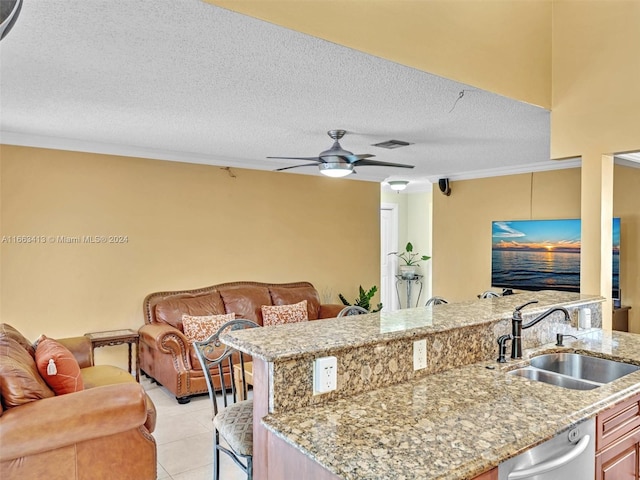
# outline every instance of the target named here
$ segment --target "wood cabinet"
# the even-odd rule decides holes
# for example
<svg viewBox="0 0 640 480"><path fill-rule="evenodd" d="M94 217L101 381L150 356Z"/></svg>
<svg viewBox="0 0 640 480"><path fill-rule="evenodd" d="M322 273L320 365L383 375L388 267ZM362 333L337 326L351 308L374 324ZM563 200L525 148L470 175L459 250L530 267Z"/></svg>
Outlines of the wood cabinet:
<svg viewBox="0 0 640 480"><path fill-rule="evenodd" d="M640 429L636 429L631 433L626 435L604 450L596 455L596 480L636 480L640 478L639 463Z"/></svg>
<svg viewBox="0 0 640 480"><path fill-rule="evenodd" d="M480 475L474 478L473 480L498 480L498 469L497 467Z"/></svg>
<svg viewBox="0 0 640 480"><path fill-rule="evenodd" d="M614 308L613 312L612 321L612 329L619 331L628 332L628 313L631 307L627 306L623 306L618 308Z"/></svg>
<svg viewBox="0 0 640 480"><path fill-rule="evenodd" d="M284 480L290 479L303 480L340 480L340 477L327 470L319 464L303 453L272 433L268 431L268 470L269 480L273 479Z"/></svg>
<svg viewBox="0 0 640 480"><path fill-rule="evenodd" d="M269 479L273 478L280 479L313 480L340 480L340 478L327 470L313 460L272 433L268 431L269 454L268 458L269 472ZM493 469L473 478L472 480L498 480L498 467ZM608 480L618 480L618 477L607 477Z"/></svg>
<svg viewBox="0 0 640 480"><path fill-rule="evenodd" d="M596 480L640 480L640 394L625 401L598 415L596 422Z"/></svg>

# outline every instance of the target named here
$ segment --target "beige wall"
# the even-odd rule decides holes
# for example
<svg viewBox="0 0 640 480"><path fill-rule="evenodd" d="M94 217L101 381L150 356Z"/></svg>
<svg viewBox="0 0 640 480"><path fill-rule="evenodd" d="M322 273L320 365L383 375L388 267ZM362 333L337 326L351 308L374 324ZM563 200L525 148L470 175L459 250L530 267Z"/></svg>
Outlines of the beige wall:
<svg viewBox="0 0 640 480"><path fill-rule="evenodd" d="M580 218L580 168L554 171L451 182L452 194L448 197L439 194L433 196L433 292L451 301L471 300L491 286L491 222L497 220Z"/></svg>
<svg viewBox="0 0 640 480"><path fill-rule="evenodd" d="M629 330L635 333L640 333L640 169L616 165L614 171L614 201L613 208L614 216L621 218L621 277L622 299L623 304L633 306L629 313Z"/></svg>
<svg viewBox="0 0 640 480"><path fill-rule="evenodd" d="M229 281L244 280L279 282L306 280L313 282L324 300L338 303L337 293L356 298L358 285L379 284L379 185L371 182L329 179L323 177L233 169L234 179L222 168L182 163L20 147L2 146L1 229L2 236L25 235L51 236L124 235L129 240L122 244L64 244L59 241L27 244L1 243L1 320L15 325L32 340L42 333L56 337L122 327L138 328L143 322L141 305L145 295L154 291L193 288Z"/></svg>
<svg viewBox="0 0 640 480"><path fill-rule="evenodd" d="M553 78L552 129L551 142L553 158L559 158L583 155L589 153L601 154L640 150L640 68L640 1L593 1L553 0L553 40L552 44Z"/></svg>
<svg viewBox="0 0 640 480"><path fill-rule="evenodd" d="M505 1L499 0L411 1L374 0L360 1L341 0L337 1L316 0L296 1L284 0L256 1L204 0L212 4L226 8L427 72L547 108L551 106L551 52L552 0Z"/></svg>

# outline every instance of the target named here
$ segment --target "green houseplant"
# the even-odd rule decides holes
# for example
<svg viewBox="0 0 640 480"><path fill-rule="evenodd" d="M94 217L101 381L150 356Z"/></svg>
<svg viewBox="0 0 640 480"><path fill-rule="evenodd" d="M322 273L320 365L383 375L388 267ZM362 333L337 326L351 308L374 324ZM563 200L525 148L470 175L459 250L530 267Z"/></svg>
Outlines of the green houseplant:
<svg viewBox="0 0 640 480"><path fill-rule="evenodd" d="M380 311L383 307L382 303L378 303L375 309L371 311L370 301L377 291L377 287L375 285L367 291L364 290L362 286L359 286L359 297L355 299L354 306L359 306L373 313ZM341 293L339 297L342 303L346 306L352 306Z"/></svg>
<svg viewBox="0 0 640 480"><path fill-rule="evenodd" d="M392 252L388 255L394 255L400 259L404 264L399 266L400 274L404 279L413 279L416 275L416 269L420 266L420 262L429 260L432 257L425 255L421 255L418 253L413 251L413 246L411 242L407 242L404 252Z"/></svg>

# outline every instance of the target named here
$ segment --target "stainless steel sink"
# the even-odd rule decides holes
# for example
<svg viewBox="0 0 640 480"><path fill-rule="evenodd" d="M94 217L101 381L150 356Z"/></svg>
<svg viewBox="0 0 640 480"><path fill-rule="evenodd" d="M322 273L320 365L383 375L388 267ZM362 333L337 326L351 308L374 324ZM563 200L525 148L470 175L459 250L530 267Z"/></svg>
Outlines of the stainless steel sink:
<svg viewBox="0 0 640 480"><path fill-rule="evenodd" d="M639 370L640 366L630 364L591 356L572 353L553 353L533 357L530 362L531 366L544 370L554 372L574 378L596 382L602 384L608 383L628 374Z"/></svg>
<svg viewBox="0 0 640 480"><path fill-rule="evenodd" d="M510 371L507 374L520 376L569 389L582 390L590 390L615 380L635 371L640 370L640 366L584 355L572 353L550 353L531 358L529 366Z"/></svg>
<svg viewBox="0 0 640 480"><path fill-rule="evenodd" d="M520 376L565 388L577 390L589 390L597 388L601 385L600 384L584 381L564 375L557 374L536 368L532 367L525 367L507 372L510 374Z"/></svg>

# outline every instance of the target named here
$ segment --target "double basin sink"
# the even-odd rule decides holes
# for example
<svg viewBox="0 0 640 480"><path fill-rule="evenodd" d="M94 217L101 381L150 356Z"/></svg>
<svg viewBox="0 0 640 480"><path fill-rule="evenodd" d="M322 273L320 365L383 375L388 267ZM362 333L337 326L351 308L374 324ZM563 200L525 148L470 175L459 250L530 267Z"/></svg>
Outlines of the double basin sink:
<svg viewBox="0 0 640 480"><path fill-rule="evenodd" d="M581 354L560 352L541 355L531 358L530 365L509 371L508 374L520 376L530 379L574 390L592 390L640 369L640 366Z"/></svg>

